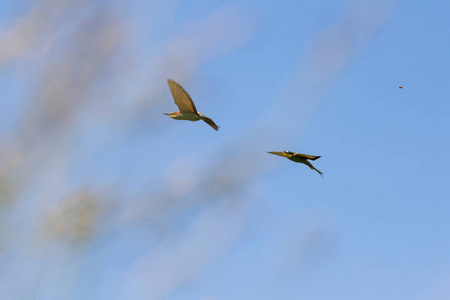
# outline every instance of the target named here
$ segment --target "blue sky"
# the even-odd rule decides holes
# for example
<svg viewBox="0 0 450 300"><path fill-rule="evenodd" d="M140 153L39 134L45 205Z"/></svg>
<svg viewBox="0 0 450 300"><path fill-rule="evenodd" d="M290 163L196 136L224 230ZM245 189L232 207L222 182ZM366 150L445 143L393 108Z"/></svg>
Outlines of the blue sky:
<svg viewBox="0 0 450 300"><path fill-rule="evenodd" d="M3 219L0 223L0 296L7 299L166 299L170 300L273 299L449 299L450 293L449 177L450 119L448 72L450 68L450 26L448 1L217 1L112 1L66 1L56 7L52 1L0 2L0 142L3 148L0 175ZM176 110L165 79L178 80L193 98L199 111L214 119L221 128L216 132L206 124L172 120L161 113ZM323 156L312 164L324 173L324 178L305 166L264 152L285 150Z"/></svg>

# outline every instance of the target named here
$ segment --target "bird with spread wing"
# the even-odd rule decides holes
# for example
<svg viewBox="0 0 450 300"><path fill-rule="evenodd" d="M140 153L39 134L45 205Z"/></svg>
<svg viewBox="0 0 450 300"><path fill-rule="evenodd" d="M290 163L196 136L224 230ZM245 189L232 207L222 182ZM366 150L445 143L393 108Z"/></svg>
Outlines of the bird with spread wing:
<svg viewBox="0 0 450 300"><path fill-rule="evenodd" d="M184 89L181 85L171 79L168 79L168 84L176 105L177 105L180 111L178 112L164 113L174 119L178 120L182 120L197 121L202 120L213 128L217 131L219 128L214 122L213 120L198 112L196 108L194 103L189 95Z"/></svg>
<svg viewBox="0 0 450 300"><path fill-rule="evenodd" d="M276 155L285 157L293 161L298 163L302 163L306 165L312 169L316 171L322 176L323 173L315 168L308 160L315 160L321 157L322 156L315 156L297 153L294 153L289 151L286 151L282 152L268 152L268 153Z"/></svg>

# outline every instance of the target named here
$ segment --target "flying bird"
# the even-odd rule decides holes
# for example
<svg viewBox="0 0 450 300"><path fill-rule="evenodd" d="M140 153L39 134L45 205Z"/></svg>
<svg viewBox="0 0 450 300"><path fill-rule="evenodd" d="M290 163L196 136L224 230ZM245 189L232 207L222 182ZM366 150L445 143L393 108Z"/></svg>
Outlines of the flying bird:
<svg viewBox="0 0 450 300"><path fill-rule="evenodd" d="M174 119L178 120L182 120L197 121L202 120L213 128L217 131L219 127L215 124L213 120L198 112L196 108L194 103L189 95L184 89L181 85L171 79L168 79L168 84L176 105L177 105L180 111L179 112L163 113Z"/></svg>
<svg viewBox="0 0 450 300"><path fill-rule="evenodd" d="M282 152L268 152L268 153L276 155L285 157L293 161L298 163L302 163L306 165L312 169L316 171L322 176L323 173L315 168L308 160L315 160L321 157L322 156L315 156L297 153L294 153L289 151L286 151Z"/></svg>

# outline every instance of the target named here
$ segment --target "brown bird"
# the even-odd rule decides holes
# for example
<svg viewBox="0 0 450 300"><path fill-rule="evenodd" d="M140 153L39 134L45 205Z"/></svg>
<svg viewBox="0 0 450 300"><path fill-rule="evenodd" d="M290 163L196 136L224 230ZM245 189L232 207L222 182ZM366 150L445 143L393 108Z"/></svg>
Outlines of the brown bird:
<svg viewBox="0 0 450 300"><path fill-rule="evenodd" d="M308 160L315 160L321 157L322 156L315 156L297 153L294 153L289 151L286 151L282 152L268 152L268 153L276 155L285 157L293 161L298 163L302 163L308 166L312 169L316 171L322 176L323 173L315 168Z"/></svg>
<svg viewBox="0 0 450 300"><path fill-rule="evenodd" d="M217 131L219 127L215 124L213 120L198 112L196 108L194 103L189 95L183 88L181 85L171 79L168 79L168 84L176 105L177 105L180 111L179 112L163 113L174 119L178 120L182 120L197 121L202 120L210 126Z"/></svg>

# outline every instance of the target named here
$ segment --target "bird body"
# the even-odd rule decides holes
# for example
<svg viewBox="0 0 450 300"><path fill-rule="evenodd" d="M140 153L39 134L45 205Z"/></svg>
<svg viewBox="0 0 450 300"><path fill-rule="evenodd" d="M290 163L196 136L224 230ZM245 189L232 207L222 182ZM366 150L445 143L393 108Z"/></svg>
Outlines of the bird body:
<svg viewBox="0 0 450 300"><path fill-rule="evenodd" d="M186 112L187 113L174 112L170 112L172 113L165 113L165 115L167 115L173 118L173 119L182 120L196 121L201 120L201 118L198 114Z"/></svg>
<svg viewBox="0 0 450 300"><path fill-rule="evenodd" d="M296 153L288 151L283 151L285 152L268 152L268 153L276 155L285 157L293 161L298 163L302 163L306 165L312 169L316 171L322 176L323 173L315 168L308 160L315 160L321 157L322 156L316 156L298 153Z"/></svg>
<svg viewBox="0 0 450 300"><path fill-rule="evenodd" d="M180 111L178 112L164 113L174 119L179 120L187 120L195 122L196 121L202 120L213 128L217 131L219 127L215 124L213 120L198 112L196 108L194 103L189 95L183 88L183 87L171 79L168 79L168 84L175 102L178 107Z"/></svg>

